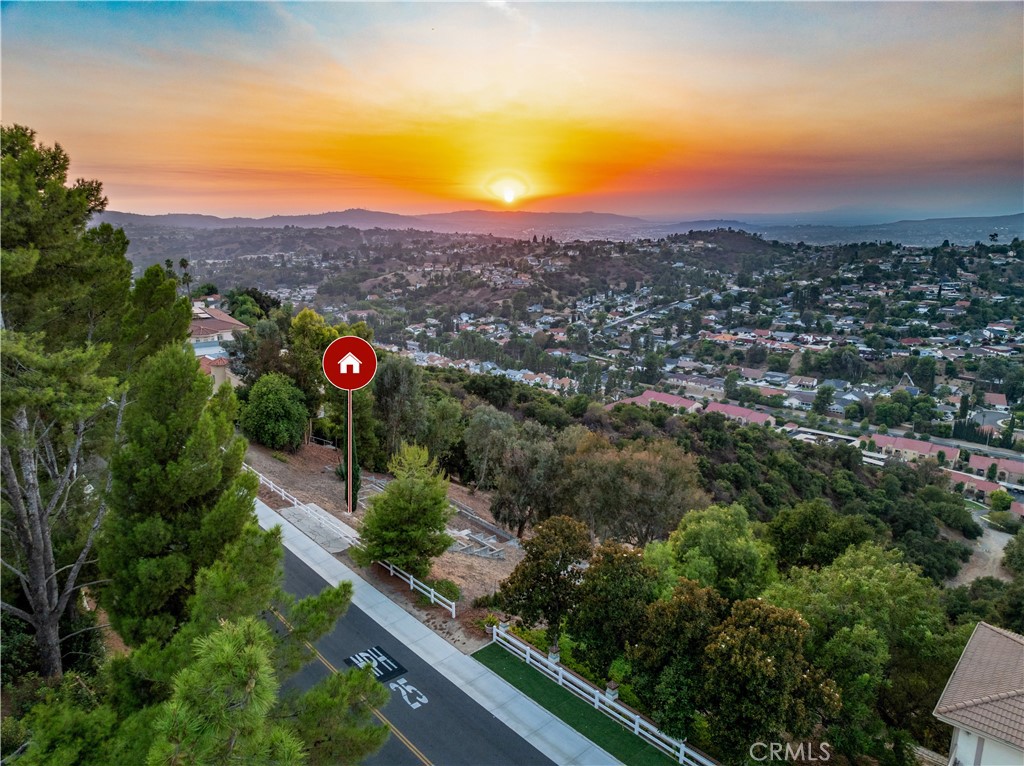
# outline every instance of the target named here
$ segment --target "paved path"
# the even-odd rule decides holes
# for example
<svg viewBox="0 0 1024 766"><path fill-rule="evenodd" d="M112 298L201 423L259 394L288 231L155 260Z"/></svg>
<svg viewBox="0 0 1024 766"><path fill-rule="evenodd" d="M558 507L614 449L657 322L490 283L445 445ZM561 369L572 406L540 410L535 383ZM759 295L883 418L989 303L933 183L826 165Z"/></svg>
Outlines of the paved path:
<svg viewBox="0 0 1024 766"><path fill-rule="evenodd" d="M257 501L257 515L262 527L281 526L285 550L286 587L301 596L347 579L353 583L353 604L334 630L317 644L318 651L335 667L344 667L345 658L379 647L405 671L384 681L392 687L392 698L383 711L398 731L368 764L465 764L469 766L554 764L600 766L619 762L488 669L444 640L361 578L264 503ZM310 665L295 682L308 685L326 672L326 668ZM379 664L387 668L387 658Z"/></svg>

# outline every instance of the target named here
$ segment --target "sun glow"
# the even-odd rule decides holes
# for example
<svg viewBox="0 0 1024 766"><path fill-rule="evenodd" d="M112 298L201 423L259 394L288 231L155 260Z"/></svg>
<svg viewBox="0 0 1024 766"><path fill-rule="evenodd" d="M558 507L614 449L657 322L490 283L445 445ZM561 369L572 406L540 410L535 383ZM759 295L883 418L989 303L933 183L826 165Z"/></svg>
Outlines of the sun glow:
<svg viewBox="0 0 1024 766"><path fill-rule="evenodd" d="M500 200L506 205L512 205L528 193L528 188L526 183L521 177L510 175L501 175L492 178L486 187L490 195Z"/></svg>

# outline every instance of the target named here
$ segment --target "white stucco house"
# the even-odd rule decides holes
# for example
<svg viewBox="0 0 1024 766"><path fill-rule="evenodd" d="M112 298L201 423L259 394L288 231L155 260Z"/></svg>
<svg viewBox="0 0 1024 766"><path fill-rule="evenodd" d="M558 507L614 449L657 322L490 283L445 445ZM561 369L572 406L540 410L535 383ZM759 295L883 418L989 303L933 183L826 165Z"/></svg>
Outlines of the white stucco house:
<svg viewBox="0 0 1024 766"><path fill-rule="evenodd" d="M953 726L949 766L1021 766L1024 762L1024 636L979 622L965 648L933 712L937 719Z"/></svg>

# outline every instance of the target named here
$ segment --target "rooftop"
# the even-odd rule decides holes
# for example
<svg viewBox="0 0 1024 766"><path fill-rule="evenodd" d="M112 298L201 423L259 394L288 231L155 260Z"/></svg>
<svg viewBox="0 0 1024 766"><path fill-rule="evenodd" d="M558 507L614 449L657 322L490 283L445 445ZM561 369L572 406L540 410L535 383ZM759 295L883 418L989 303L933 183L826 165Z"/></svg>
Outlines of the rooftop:
<svg viewBox="0 0 1024 766"><path fill-rule="evenodd" d="M952 725L967 728L1024 750L1024 636L979 622L965 648L934 710L935 717Z"/></svg>

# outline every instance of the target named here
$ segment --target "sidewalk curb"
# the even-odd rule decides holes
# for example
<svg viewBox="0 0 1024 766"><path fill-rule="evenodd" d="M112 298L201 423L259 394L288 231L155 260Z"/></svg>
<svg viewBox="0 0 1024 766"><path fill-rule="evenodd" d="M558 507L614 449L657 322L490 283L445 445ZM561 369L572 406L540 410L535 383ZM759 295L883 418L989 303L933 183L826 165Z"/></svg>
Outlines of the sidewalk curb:
<svg viewBox="0 0 1024 766"><path fill-rule="evenodd" d="M495 717L556 763L568 766L608 766L619 761L535 702L492 671L436 634L308 537L280 514L257 498L256 513L261 527L268 529L275 526L281 527L283 544L328 582L335 585L345 579L353 583L353 604Z"/></svg>

